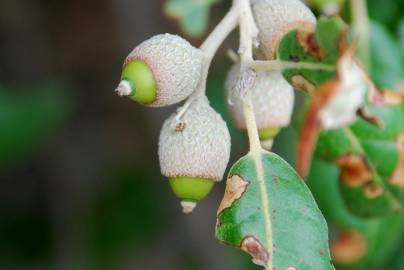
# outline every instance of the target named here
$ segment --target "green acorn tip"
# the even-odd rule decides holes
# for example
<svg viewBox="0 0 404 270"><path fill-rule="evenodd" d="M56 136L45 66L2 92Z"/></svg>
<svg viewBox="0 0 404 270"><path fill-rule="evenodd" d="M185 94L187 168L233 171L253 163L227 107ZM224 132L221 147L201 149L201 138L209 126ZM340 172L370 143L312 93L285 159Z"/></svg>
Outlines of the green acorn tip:
<svg viewBox="0 0 404 270"><path fill-rule="evenodd" d="M212 179L192 177L172 177L174 178L169 178L169 182L172 189L175 194L181 201L183 213L188 214L192 213L194 208L196 207L197 202L207 196L213 187L215 183Z"/></svg>
<svg viewBox="0 0 404 270"><path fill-rule="evenodd" d="M260 142L261 146L264 150L271 151L272 149L272 148L274 141L273 139L269 139L265 140L261 140Z"/></svg>
<svg viewBox="0 0 404 270"><path fill-rule="evenodd" d="M123 69L121 77L121 81L116 89L117 94L121 96L128 96L133 100L141 104L147 104L151 103L155 101L157 96L157 88L155 79L153 74L149 66L144 62L140 60L134 60L125 65Z"/></svg>
<svg viewBox="0 0 404 270"><path fill-rule="evenodd" d="M131 95L132 91L132 89L129 82L125 80L122 80L119 84L115 91L119 96L127 96Z"/></svg>
<svg viewBox="0 0 404 270"><path fill-rule="evenodd" d="M280 132L281 128L266 128L258 130L259 134L259 139L262 141L264 141L275 138L278 133Z"/></svg>

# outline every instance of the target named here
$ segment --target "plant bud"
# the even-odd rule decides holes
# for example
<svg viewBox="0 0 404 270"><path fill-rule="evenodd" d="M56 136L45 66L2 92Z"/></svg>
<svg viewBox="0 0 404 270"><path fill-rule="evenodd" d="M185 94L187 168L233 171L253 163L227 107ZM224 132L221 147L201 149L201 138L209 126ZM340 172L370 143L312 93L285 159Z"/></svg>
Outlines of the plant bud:
<svg viewBox="0 0 404 270"><path fill-rule="evenodd" d="M252 9L257 26L259 30L259 36L258 34L260 55L263 55L266 59L270 60L275 58L276 49L279 42L284 35L295 28L302 28L312 30L315 28L316 18L307 6L299 0L252 0L251 3Z"/></svg>
<svg viewBox="0 0 404 270"><path fill-rule="evenodd" d="M270 149L272 141L282 127L288 126L290 122L294 103L294 91L292 87L283 77L279 71L271 72L258 72L253 89L249 89L260 138L264 148ZM232 97L239 75L240 66L237 64L232 67L229 72L226 79L225 86L228 99L229 109L231 115L236 126L241 129L246 129L246 127L241 100Z"/></svg>
<svg viewBox="0 0 404 270"><path fill-rule="evenodd" d="M153 107L161 107L171 105L180 102L189 96L196 88L201 76L204 57L202 51L194 47L186 40L176 35L166 34L159 34L143 42L132 51L125 60L121 77L121 81L116 91L120 96L128 96L138 103Z"/></svg>
<svg viewBox="0 0 404 270"><path fill-rule="evenodd" d="M191 213L197 202L206 196L210 191L216 181L221 181L229 160L230 152L230 135L226 124L219 114L214 111L210 106L207 98L205 96L195 99L179 120L176 113L166 120L161 131L159 141L159 156L161 171L163 175L169 178L170 184L175 194L180 198L184 213Z"/></svg>

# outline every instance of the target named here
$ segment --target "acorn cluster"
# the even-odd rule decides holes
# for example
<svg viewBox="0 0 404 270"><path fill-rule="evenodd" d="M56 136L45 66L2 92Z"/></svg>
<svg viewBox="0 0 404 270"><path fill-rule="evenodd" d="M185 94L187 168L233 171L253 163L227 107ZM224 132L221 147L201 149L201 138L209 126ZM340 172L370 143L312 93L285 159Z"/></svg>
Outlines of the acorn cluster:
<svg viewBox="0 0 404 270"><path fill-rule="evenodd" d="M191 213L197 202L208 194L216 182L222 180L230 155L231 138L225 120L210 106L206 95L194 95L197 90L205 85L203 73L208 62L202 50L194 47L186 40L176 35L168 34L161 34L148 39L136 47L125 59L120 82L116 90L120 96L126 96L143 105L153 107L162 107L175 104L189 98L184 108L180 108L164 122L159 139L159 159L162 174L167 177L174 192L180 200L185 213ZM260 137L264 148L270 149L274 138L281 128L289 124L293 108L294 98L293 88L286 82L281 72L258 72L254 87L250 91ZM310 10L299 0L251 0L253 15L259 30L259 46L256 51L256 59L276 59L276 47L282 36L292 29L298 27L315 28L316 19ZM246 128L240 100L231 101L234 87L240 76L240 65L236 64L230 70L226 80L225 87L229 102L229 110L237 127L241 129Z"/></svg>

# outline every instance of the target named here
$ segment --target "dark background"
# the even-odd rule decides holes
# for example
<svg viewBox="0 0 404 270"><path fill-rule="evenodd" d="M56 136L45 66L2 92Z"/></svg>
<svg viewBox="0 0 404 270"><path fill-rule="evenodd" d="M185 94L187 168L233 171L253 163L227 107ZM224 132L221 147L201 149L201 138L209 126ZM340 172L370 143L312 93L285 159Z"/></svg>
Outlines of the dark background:
<svg viewBox="0 0 404 270"><path fill-rule="evenodd" d="M223 185L218 186L211 195L199 205L193 216L183 216L178 202L165 179L160 174L157 152L157 145L160 126L177 106L161 109L145 108L125 98L119 98L113 91L119 81L122 63L127 54L139 43L156 34L165 32L180 33L176 21L165 18L162 9L164 1L130 0L109 1L103 0L39 1L17 0L1 0L0 5L0 244L0 269L244 269L248 263L248 256L220 244L214 239L215 213L223 191ZM213 105L226 114L222 87L222 77L230 63L225 57L225 45L215 62L208 90ZM214 7L213 23L217 22L228 7L228 2ZM240 156L246 149L244 136L238 133L240 145L233 146L234 156ZM195 46L199 45L203 39L190 39Z"/></svg>
<svg viewBox="0 0 404 270"><path fill-rule="evenodd" d="M165 17L162 10L163 0L72 0L68 1L32 0L0 0L0 269L113 269L216 270L259 269L251 264L247 255L218 243L214 238L217 207L223 193L224 183L217 186L209 197L200 203L192 216L182 216L179 204L159 170L157 151L159 131L164 120L175 110L176 106L162 109L145 108L125 98L120 98L112 92L119 81L123 60L133 47L153 35L164 32L180 33L177 23ZM213 64L208 83L208 94L213 107L219 111L228 122L232 133L232 163L247 151L246 136L233 128L226 109L222 87L224 75L231 63L225 56L226 49L237 45L237 36L233 34L221 49ZM403 11L384 3L397 1L370 1L373 15L387 26L392 33L398 33ZM293 164L293 140L295 133L292 127L282 133L275 147L276 151ZM213 7L210 29L216 24L230 4L228 0ZM197 47L202 39L189 39Z"/></svg>

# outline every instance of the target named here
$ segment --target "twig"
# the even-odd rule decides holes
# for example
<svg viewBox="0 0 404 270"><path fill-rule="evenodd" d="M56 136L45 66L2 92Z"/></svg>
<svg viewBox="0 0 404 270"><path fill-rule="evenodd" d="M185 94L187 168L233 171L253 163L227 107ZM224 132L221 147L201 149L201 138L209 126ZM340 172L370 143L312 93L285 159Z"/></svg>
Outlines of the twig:
<svg viewBox="0 0 404 270"><path fill-rule="evenodd" d="M238 21L238 13L234 7L232 7L221 21L215 28L200 47L204 54L205 58L202 74L198 85L196 89L186 101L182 107L178 111L176 116L176 120L179 121L183 115L188 109L194 100L206 93L206 84L209 68L211 64L213 58L217 51L220 46L231 32L236 28Z"/></svg>
<svg viewBox="0 0 404 270"><path fill-rule="evenodd" d="M271 60L263 61L255 60L251 62L250 61L249 66L254 69L258 72L267 71L278 71L291 68L301 69L316 70L331 71L335 71L336 67L332 65L318 63L302 62L293 62L277 60Z"/></svg>
<svg viewBox="0 0 404 270"><path fill-rule="evenodd" d="M239 49L240 59L240 74L242 74L250 68L249 65L253 60L253 47L254 41L258 35L258 31L252 14L249 0L234 0L233 4L235 8L237 8L239 12L240 38L240 45ZM255 116L251 99L249 92L247 88L247 93L242 99L243 110L249 139L250 147L250 152L260 152L262 149L259 138Z"/></svg>
<svg viewBox="0 0 404 270"><path fill-rule="evenodd" d="M354 36L358 37L359 45L358 47L359 51L359 56L365 70L369 70L369 66L370 48L369 44L370 34L370 26L367 8L366 0L351 0L351 6L353 21L353 26Z"/></svg>
<svg viewBox="0 0 404 270"><path fill-rule="evenodd" d="M264 266L266 270L273 270L273 261L272 257L273 253L273 245L271 217L269 206L269 198L267 193L267 189L265 181L264 166L262 159L263 150L260 141L254 111L249 89L245 89L247 90L245 97L241 99L243 107L244 116L248 134L250 146L250 154L254 160L262 205L262 210L265 227L266 248L270 258L266 261ZM240 37L240 47L239 51L241 60L240 64L241 68L240 71L242 75L253 73L249 65L253 60L253 46L257 36L258 32L251 10L250 0L233 0L233 4L239 11ZM251 87L251 83L246 85Z"/></svg>

